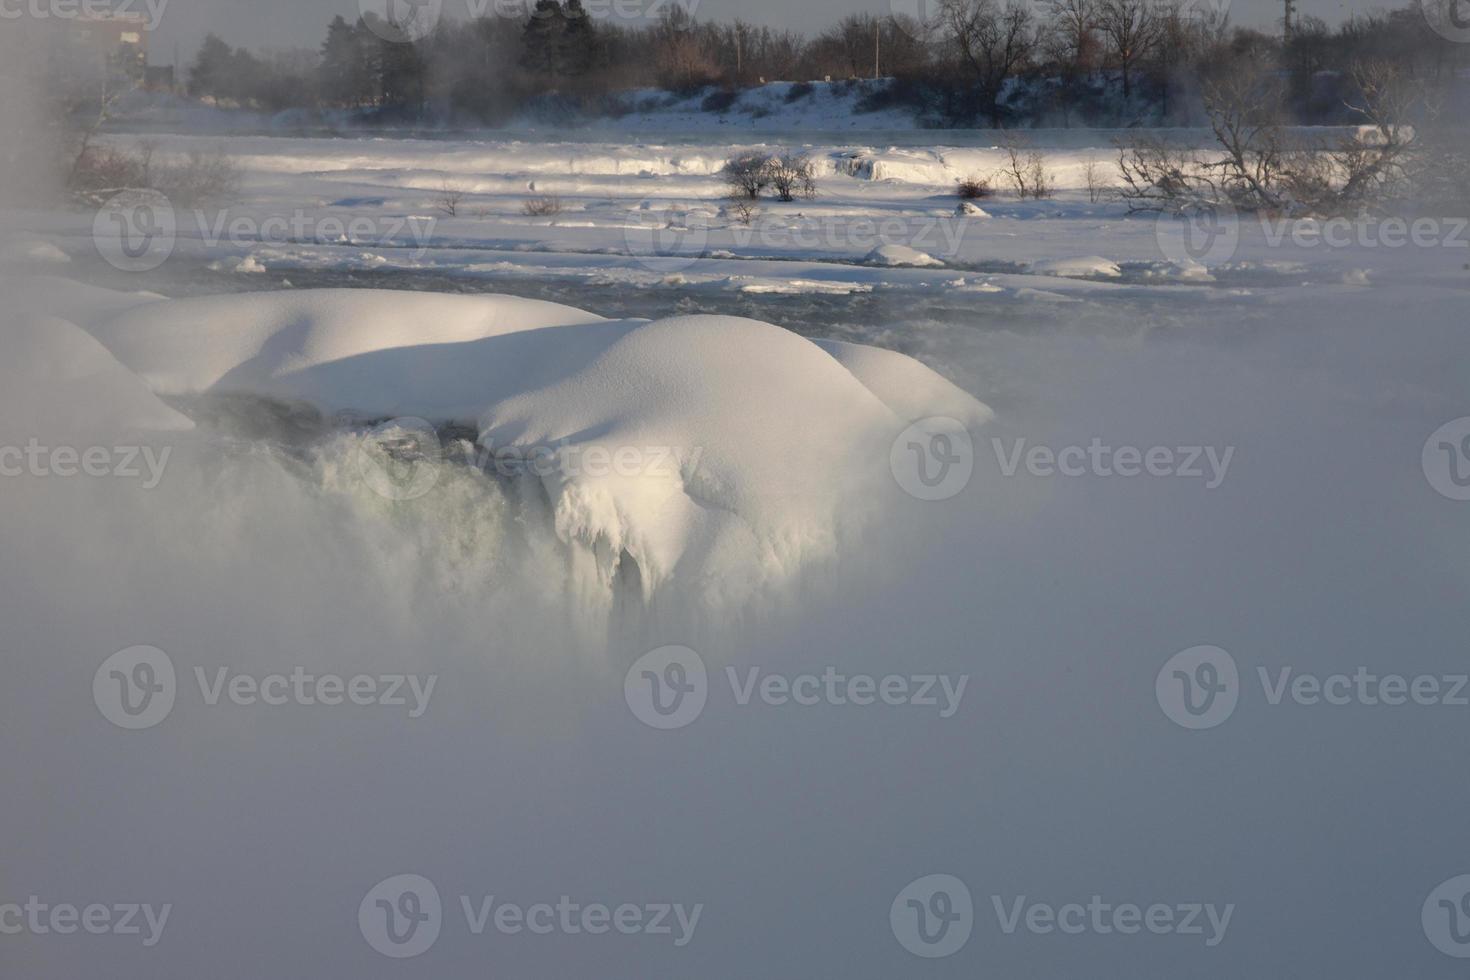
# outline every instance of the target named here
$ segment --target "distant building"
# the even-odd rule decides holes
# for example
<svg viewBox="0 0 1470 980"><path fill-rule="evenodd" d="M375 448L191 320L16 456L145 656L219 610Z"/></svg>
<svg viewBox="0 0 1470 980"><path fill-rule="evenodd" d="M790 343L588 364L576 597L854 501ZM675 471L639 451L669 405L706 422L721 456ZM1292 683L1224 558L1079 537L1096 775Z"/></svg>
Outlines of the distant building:
<svg viewBox="0 0 1470 980"><path fill-rule="evenodd" d="M74 80L105 85L109 88L134 88L144 85L148 75L147 17L136 13L106 13L102 14L85 14L58 22L59 34L52 55L55 68Z"/></svg>

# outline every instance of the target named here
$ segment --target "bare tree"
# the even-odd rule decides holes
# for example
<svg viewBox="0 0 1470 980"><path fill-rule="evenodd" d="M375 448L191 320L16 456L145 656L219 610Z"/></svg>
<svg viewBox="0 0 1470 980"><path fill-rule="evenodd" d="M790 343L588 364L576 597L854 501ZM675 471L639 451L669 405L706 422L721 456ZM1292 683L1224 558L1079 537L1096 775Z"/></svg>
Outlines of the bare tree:
<svg viewBox="0 0 1470 980"><path fill-rule="evenodd" d="M786 202L793 201L798 194L806 198L814 198L816 193L813 162L805 153L784 153L768 160L766 172L770 186L776 191L778 199Z"/></svg>
<svg viewBox="0 0 1470 980"><path fill-rule="evenodd" d="M1084 177L1090 203L1098 203L1109 189L1104 183L1102 175L1100 162L1095 155L1089 154L1084 163Z"/></svg>
<svg viewBox="0 0 1470 980"><path fill-rule="evenodd" d="M1052 179L1046 168L1043 155L1021 137L1008 133L1003 148L1007 156L1007 162L1000 168L1000 173L1009 182L1019 198L1023 200L1027 198L1040 199L1053 194Z"/></svg>
<svg viewBox="0 0 1470 980"><path fill-rule="evenodd" d="M1145 59L1154 48L1160 36L1160 24L1150 0L1100 0L1097 13L1097 26L1109 45L1114 60L1121 72L1125 102L1131 98L1133 75L1139 63Z"/></svg>
<svg viewBox="0 0 1470 980"><path fill-rule="evenodd" d="M1052 53L1056 60L1065 65L1075 74L1080 74L1087 69L1086 63L1097 19L1097 0L1045 0L1049 19L1047 37L1053 42L1055 49Z"/></svg>
<svg viewBox="0 0 1470 980"><path fill-rule="evenodd" d="M1028 64L1036 47L1036 31L1031 9L1021 0L1009 0L1003 8L997 0L940 0L937 15L943 36L953 45L961 63L975 79L985 103L992 125L1000 125L1000 97L1006 80Z"/></svg>
<svg viewBox="0 0 1470 980"><path fill-rule="evenodd" d="M732 195L753 199L757 199L769 182L768 166L769 158L763 154L745 154L726 161L720 172L722 177L731 190Z"/></svg>
<svg viewBox="0 0 1470 980"><path fill-rule="evenodd" d="M452 218L457 215L458 208L465 194L463 188L452 182L447 177L442 180L439 193L435 200L436 208Z"/></svg>

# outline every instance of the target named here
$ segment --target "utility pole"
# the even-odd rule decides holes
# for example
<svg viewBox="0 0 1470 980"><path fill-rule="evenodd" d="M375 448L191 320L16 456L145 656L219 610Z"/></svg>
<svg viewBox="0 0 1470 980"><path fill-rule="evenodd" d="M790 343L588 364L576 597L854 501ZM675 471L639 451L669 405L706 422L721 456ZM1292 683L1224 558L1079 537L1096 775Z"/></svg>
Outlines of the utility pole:
<svg viewBox="0 0 1470 980"><path fill-rule="evenodd" d="M1292 36L1292 31L1293 17L1295 9L1295 0L1283 0L1284 4L1283 33L1283 42L1290 43Z"/></svg>
<svg viewBox="0 0 1470 980"><path fill-rule="evenodd" d="M880 52L881 20L875 17L874 22L874 73L873 77L875 80L880 77Z"/></svg>

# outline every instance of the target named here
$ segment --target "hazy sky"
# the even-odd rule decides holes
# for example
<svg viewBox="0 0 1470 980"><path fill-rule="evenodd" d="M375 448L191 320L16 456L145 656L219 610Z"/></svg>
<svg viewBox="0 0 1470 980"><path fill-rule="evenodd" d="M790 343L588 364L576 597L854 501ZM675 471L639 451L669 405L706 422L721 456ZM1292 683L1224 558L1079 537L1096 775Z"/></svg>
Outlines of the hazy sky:
<svg viewBox="0 0 1470 980"><path fill-rule="evenodd" d="M358 0L169 0L150 43L153 63L170 63L176 43L186 61L206 32L213 31L233 45L252 47L316 47L322 40L327 22L338 12L351 19L359 14ZM799 4L786 0L685 0L700 19L727 20L737 18L811 33L851 12L913 11L922 0L805 0ZM1281 16L1279 0L1200 0L1214 5L1229 4L1233 23L1265 27ZM1370 0L1298 0L1298 10L1336 23L1349 14L1401 3ZM489 4L500 4L512 9L524 9L517 5L535 0L443 0L446 16L464 16L474 2L482 10ZM600 3L606 8L649 10L674 0L583 0L591 11ZM133 9L143 12L145 0L132 0ZM368 5L384 0L362 0Z"/></svg>

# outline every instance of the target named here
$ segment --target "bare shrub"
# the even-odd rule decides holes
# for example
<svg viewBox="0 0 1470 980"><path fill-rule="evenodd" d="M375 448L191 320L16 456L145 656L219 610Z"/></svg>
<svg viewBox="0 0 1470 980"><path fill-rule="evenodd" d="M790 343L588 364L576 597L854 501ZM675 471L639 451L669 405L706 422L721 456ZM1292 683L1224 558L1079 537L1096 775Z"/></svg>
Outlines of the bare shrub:
<svg viewBox="0 0 1470 980"><path fill-rule="evenodd" d="M1105 182L1102 171L1102 165L1095 155L1089 154L1084 163L1084 177L1090 203L1098 204L1111 189Z"/></svg>
<svg viewBox="0 0 1470 980"><path fill-rule="evenodd" d="M1413 168L1412 131L1404 122L1416 96L1391 66L1371 65L1354 70L1358 99L1347 105L1365 121L1362 132L1342 138L1336 145L1293 145L1286 139L1281 121L1284 95L1279 79L1238 73L1207 83L1202 95L1218 150L1215 157L1204 160L1189 151L1174 149L1155 137L1139 137L1119 146L1119 167L1124 183L1121 194L1133 210L1177 212L1228 205L1244 212L1307 214L1346 213L1377 205L1395 192Z"/></svg>
<svg viewBox="0 0 1470 980"><path fill-rule="evenodd" d="M561 213L563 209L562 203L556 195L543 195L538 197L530 198L523 202L522 210L525 215L535 217L542 217L553 216Z"/></svg>
<svg viewBox="0 0 1470 980"><path fill-rule="evenodd" d="M727 160L720 173L726 183L731 189L732 196L743 196L748 199L757 199L769 182L768 168L769 158L762 154L746 154Z"/></svg>
<svg viewBox="0 0 1470 980"><path fill-rule="evenodd" d="M115 193L127 190L154 190L163 194L176 206L190 206L232 197L238 192L241 178L239 168L232 159L219 150L209 153L195 150L180 159L154 163L156 143L144 141L131 149L91 143L75 158L69 178L70 191L83 200L95 204Z"/></svg>
<svg viewBox="0 0 1470 980"><path fill-rule="evenodd" d="M732 196L725 205L724 212L730 220L745 226L750 225L759 212L759 206L749 196Z"/></svg>
<svg viewBox="0 0 1470 980"><path fill-rule="evenodd" d="M110 146L89 145L75 158L70 177L71 190L83 196L104 195L108 192L144 187L144 171L140 160L135 154Z"/></svg>
<svg viewBox="0 0 1470 980"><path fill-rule="evenodd" d="M1008 160L999 171L1020 199L1032 198L1037 199L1051 196L1054 190L1052 179L1046 168L1043 155L1021 138L1011 134L1003 145Z"/></svg>
<svg viewBox="0 0 1470 980"><path fill-rule="evenodd" d="M151 168L153 187L167 196L174 204L187 206L232 198L240 191L241 173L235 161L220 149L207 153L193 149L181 160L173 161Z"/></svg>
<svg viewBox="0 0 1470 980"><path fill-rule="evenodd" d="M463 188L446 178L441 183L440 191L435 199L435 205L438 210L451 217L456 216L460 205L465 195Z"/></svg>
<svg viewBox="0 0 1470 980"><path fill-rule="evenodd" d="M769 160L766 169L767 179L781 201L786 202L793 201L797 195L810 199L815 197L816 191L813 162L806 153L784 153Z"/></svg>
<svg viewBox="0 0 1470 980"><path fill-rule="evenodd" d="M988 180L977 175L971 175L961 179L957 183L957 194L963 200L974 200L988 198L993 196L993 191Z"/></svg>

